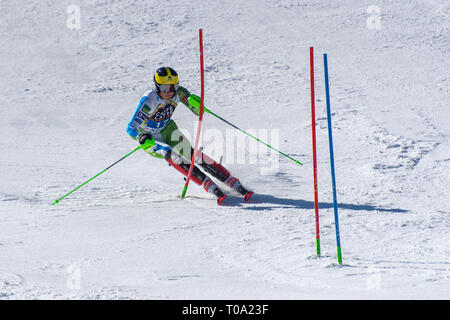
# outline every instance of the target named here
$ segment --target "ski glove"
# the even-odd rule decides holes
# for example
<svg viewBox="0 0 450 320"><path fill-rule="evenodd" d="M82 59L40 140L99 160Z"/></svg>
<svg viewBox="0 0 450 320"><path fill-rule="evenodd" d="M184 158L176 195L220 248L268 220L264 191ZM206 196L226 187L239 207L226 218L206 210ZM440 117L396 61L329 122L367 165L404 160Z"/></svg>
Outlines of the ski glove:
<svg viewBox="0 0 450 320"><path fill-rule="evenodd" d="M191 110L197 115L199 115L200 111L201 102L201 98L194 94L191 94L188 99L188 102L191 107L192 107ZM204 112L209 112L209 111L204 105Z"/></svg>
<svg viewBox="0 0 450 320"><path fill-rule="evenodd" d="M155 142L153 136L149 133L140 133L138 136L138 140L144 150L146 150L154 146Z"/></svg>

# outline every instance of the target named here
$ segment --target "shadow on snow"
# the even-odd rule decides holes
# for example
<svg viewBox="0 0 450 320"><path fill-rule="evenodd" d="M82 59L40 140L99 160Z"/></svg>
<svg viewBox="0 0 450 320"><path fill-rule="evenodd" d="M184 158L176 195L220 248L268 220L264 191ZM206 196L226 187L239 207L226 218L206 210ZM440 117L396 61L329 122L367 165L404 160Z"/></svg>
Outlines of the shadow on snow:
<svg viewBox="0 0 450 320"><path fill-rule="evenodd" d="M282 208L314 209L314 202L299 199L295 199L281 198L270 195L260 194L255 194L243 209L250 210L270 210ZM340 209L362 211L390 212L395 213L405 213L409 211L407 210L395 208L385 208L367 204L356 204L338 203L338 208ZM319 202L319 209L328 209L333 208L333 203ZM262 206L259 204L272 204L272 206ZM255 204L255 207L250 205Z"/></svg>

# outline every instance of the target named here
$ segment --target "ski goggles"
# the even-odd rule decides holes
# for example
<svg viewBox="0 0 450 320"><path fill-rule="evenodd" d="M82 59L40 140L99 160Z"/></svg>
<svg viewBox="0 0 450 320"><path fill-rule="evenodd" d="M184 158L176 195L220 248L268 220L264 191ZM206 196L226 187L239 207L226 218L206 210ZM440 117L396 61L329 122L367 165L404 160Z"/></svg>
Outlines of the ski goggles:
<svg viewBox="0 0 450 320"><path fill-rule="evenodd" d="M178 88L178 84L158 84L158 88L160 92L167 93L172 92L176 92Z"/></svg>

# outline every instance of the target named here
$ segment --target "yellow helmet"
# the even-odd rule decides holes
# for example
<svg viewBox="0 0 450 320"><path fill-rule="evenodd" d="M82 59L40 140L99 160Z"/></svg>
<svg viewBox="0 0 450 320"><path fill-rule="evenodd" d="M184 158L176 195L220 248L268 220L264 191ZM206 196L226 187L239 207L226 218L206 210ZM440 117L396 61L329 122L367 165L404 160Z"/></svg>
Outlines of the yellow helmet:
<svg viewBox="0 0 450 320"><path fill-rule="evenodd" d="M169 67L162 67L158 69L157 70L154 76L154 81L157 91L158 95L162 92L176 92L178 88L178 76L177 72L173 69Z"/></svg>
<svg viewBox="0 0 450 320"><path fill-rule="evenodd" d="M178 76L177 72L173 69L169 67L162 67L158 69L157 70L154 76L155 85L156 84L178 84Z"/></svg>

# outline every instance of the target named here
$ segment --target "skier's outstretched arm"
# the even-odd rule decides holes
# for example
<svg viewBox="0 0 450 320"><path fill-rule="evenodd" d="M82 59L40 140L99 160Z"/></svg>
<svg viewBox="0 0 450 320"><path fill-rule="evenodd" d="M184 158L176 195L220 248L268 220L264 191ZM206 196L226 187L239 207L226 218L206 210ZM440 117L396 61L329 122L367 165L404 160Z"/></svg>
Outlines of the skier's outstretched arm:
<svg viewBox="0 0 450 320"><path fill-rule="evenodd" d="M177 92L181 102L196 115L199 116L200 112L200 97L194 94L192 94L185 88L181 86L180 85L177 91ZM208 110L204 107L205 111L207 111Z"/></svg>

